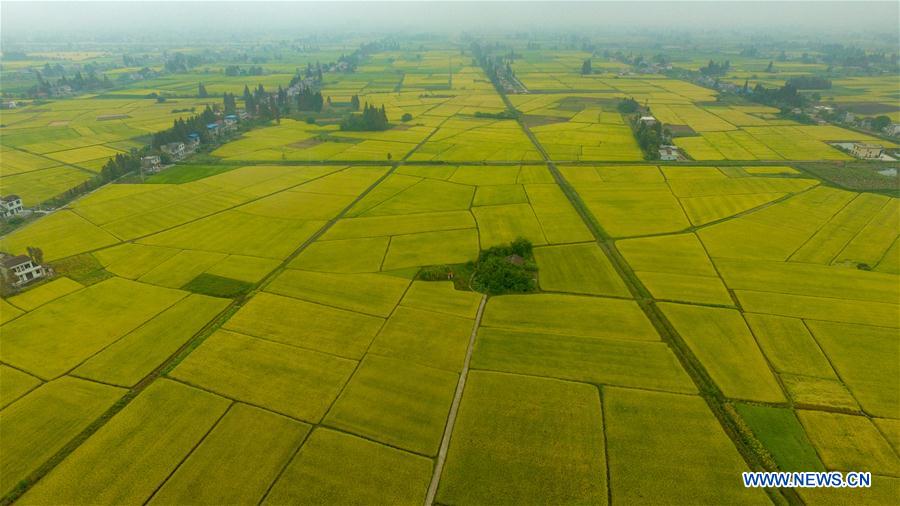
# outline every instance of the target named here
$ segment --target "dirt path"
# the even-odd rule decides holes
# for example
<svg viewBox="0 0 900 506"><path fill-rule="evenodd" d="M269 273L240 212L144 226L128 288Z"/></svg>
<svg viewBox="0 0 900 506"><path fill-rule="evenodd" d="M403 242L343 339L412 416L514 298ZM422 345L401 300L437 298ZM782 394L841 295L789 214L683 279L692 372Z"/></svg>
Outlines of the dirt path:
<svg viewBox="0 0 900 506"><path fill-rule="evenodd" d="M460 374L454 397L448 417L434 468L434 472L425 501L425 506L430 506L434 503L443 468L445 463L450 440L455 423L461 399L467 378L476 336L488 296L483 295L477 311L476 318L472 329L462 370Z"/></svg>

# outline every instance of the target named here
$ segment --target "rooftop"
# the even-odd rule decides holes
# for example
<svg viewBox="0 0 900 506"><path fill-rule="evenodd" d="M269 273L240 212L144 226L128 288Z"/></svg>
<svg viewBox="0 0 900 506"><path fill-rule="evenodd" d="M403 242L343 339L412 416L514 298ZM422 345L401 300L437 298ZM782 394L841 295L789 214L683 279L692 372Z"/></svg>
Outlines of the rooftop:
<svg viewBox="0 0 900 506"><path fill-rule="evenodd" d="M0 261L0 266L7 268L11 268L26 263L31 262L31 258L25 255L19 255L17 256L7 257L1 260Z"/></svg>

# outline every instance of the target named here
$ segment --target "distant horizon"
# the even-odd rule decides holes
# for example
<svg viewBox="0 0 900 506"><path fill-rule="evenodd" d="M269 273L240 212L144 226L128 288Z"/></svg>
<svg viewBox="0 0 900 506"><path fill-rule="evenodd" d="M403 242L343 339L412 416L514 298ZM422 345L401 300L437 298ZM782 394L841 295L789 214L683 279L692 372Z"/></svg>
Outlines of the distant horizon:
<svg viewBox="0 0 900 506"><path fill-rule="evenodd" d="M806 34L838 29L847 33L879 33L899 38L900 2L809 1L793 2L712 2L690 1L591 2L509 1L475 2L442 0L424 2L360 1L300 2L144 1L113 2L3 2L0 6L0 24L4 40L59 34L102 33L106 35L135 33L147 36L148 31L163 33L195 31L256 33L267 32L275 34L305 31L307 35L322 34L330 30L355 31L361 33L434 31L447 32L495 30L502 31L530 31L665 28L669 31L697 32L727 30L754 32L766 29L775 32L793 30Z"/></svg>

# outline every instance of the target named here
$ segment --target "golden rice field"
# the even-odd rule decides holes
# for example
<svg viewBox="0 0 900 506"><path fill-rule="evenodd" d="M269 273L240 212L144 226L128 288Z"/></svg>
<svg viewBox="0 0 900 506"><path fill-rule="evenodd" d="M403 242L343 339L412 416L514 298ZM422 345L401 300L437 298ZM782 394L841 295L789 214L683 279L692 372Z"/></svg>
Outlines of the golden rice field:
<svg viewBox="0 0 900 506"><path fill-rule="evenodd" d="M859 503L891 504L900 492L900 346L900 203L896 196L837 188L792 161L844 159L827 141L866 138L836 127L782 124L760 105L714 105L715 91L659 75L619 76L623 63L596 59L594 75L580 74L585 50L525 49L512 66L530 92L503 97L460 50L429 43L420 50L391 49L368 54L354 73L329 73L322 90L337 101L353 96L386 106L388 117L414 116L402 126L379 132L341 132L337 126L289 119L247 132L212 152L222 170L180 165L154 180L107 185L0 237L0 250L20 255L37 246L56 275L0 302L0 497L17 504L626 504L753 504L789 502L780 490L743 488L741 471L870 471L875 479ZM170 119L173 105L128 98L76 98L4 112L1 155L3 187L37 200L90 173L92 161L112 155L119 141L140 137ZM482 251L520 238L532 243L536 283L534 292L487 296L456 277L429 281L419 275L425 269L444 266L462 274ZM625 95L647 103L660 120L695 131L676 140L695 163L646 162L616 101ZM788 498L809 504L856 504L848 490L804 489ZM506 110L505 97L521 114L516 120L477 115ZM114 108L130 117L98 122ZM147 89L180 86L160 78ZM232 89L224 78L213 89Z"/></svg>

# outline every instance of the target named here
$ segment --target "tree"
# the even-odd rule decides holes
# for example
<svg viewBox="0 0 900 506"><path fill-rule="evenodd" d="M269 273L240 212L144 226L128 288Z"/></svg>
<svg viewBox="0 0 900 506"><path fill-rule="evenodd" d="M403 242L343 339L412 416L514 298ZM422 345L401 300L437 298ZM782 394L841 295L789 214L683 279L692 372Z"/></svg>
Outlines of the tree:
<svg viewBox="0 0 900 506"><path fill-rule="evenodd" d="M358 95L353 95L351 98L351 107L354 111L358 111L360 108L360 101Z"/></svg>
<svg viewBox="0 0 900 506"><path fill-rule="evenodd" d="M198 88L198 97L201 98L206 98L209 96L205 87L203 83L201 82L200 81Z"/></svg>
<svg viewBox="0 0 900 506"><path fill-rule="evenodd" d="M26 249L29 256L34 264L39 265L43 264L43 253L41 249L37 247L28 246Z"/></svg>
<svg viewBox="0 0 900 506"><path fill-rule="evenodd" d="M879 131L883 130L891 124L891 119L887 116L883 115L879 115L873 119L871 123L872 125L872 130Z"/></svg>
<svg viewBox="0 0 900 506"><path fill-rule="evenodd" d="M591 58L590 60L589 58L584 60L581 71L582 76L583 75L588 75L592 74L592 69Z"/></svg>
<svg viewBox="0 0 900 506"><path fill-rule="evenodd" d="M774 71L774 62L772 61L770 61L765 71L765 72L769 73L773 73Z"/></svg>
<svg viewBox="0 0 900 506"><path fill-rule="evenodd" d="M617 106L617 110L621 113L625 113L625 114L637 112L640 106L638 102L632 98L628 98L626 99L622 99Z"/></svg>

